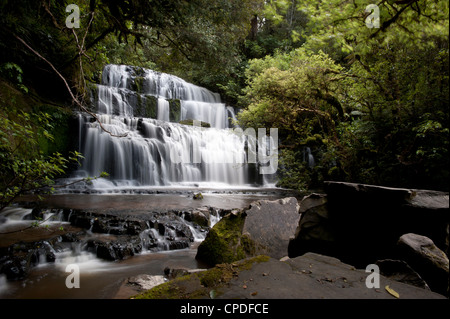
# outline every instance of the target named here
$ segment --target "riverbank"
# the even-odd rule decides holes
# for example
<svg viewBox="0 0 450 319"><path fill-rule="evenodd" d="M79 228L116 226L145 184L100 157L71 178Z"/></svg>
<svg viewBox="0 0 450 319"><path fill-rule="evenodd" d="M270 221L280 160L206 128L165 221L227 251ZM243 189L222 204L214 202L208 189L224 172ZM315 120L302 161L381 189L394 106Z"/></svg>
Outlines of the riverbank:
<svg viewBox="0 0 450 319"><path fill-rule="evenodd" d="M151 228L158 230L153 238L153 247L134 252L128 256L121 252L130 252L121 246L126 240L148 236L156 231L147 228L146 223L141 230L137 229L136 235L129 235L133 225L126 222L139 218L150 223L151 214L158 213L155 218L160 222L165 218L174 219L179 226L190 223L185 217L194 210L204 214L204 208L212 205L219 210L247 207L251 202L260 199L276 199L285 195L284 191L277 193L275 189L264 193L246 190L233 190L231 194L225 192L202 190L203 200L193 200L193 192L183 189L171 190L157 194L95 194L91 195L79 194L63 194L48 196L38 204L43 213L41 221L31 218L33 210L37 205L33 196L22 197L17 207L2 212L0 228L0 236L0 248L3 252L0 260L4 268L13 246L22 259L18 259L20 265L31 262L32 266L23 279L8 280L4 271L0 276L0 298L28 299L39 298L80 298L95 299L126 298L132 296L121 293L121 297L117 296L119 289L129 277L143 274L156 275L164 275L165 267L194 269L207 267L195 259L198 244L203 238L192 236L189 241L184 240L182 249L162 251L170 245L164 241L171 231L176 230L175 224L165 223L153 224ZM68 289L64 284L69 273L65 272L65 266L75 263L80 266L81 289ZM108 257L114 256L121 257L111 261L100 257L96 254L99 247L103 249L113 247L116 254L102 255ZM125 233L121 235L118 225L113 223L119 220L125 228ZM90 229L90 219L94 223L97 228ZM43 223L38 227L29 227L36 222ZM79 217L75 223L74 215ZM49 249L46 243L52 243ZM146 237L149 243L152 238ZM197 227L191 223L191 227Z"/></svg>

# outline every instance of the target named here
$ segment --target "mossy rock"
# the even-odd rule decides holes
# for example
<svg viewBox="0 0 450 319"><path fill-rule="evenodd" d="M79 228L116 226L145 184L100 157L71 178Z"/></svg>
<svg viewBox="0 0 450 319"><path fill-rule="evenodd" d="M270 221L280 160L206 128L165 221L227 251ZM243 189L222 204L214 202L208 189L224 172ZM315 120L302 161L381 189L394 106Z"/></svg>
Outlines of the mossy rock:
<svg viewBox="0 0 450 319"><path fill-rule="evenodd" d="M193 126L194 124L194 120L190 119L185 119L187 120L183 120L179 122L179 124ZM210 123L205 122L201 122L200 120L200 126L205 128L209 128L211 127Z"/></svg>
<svg viewBox="0 0 450 319"><path fill-rule="evenodd" d="M193 195L193 199L195 200L199 200L203 199L203 197L202 193L196 193Z"/></svg>
<svg viewBox="0 0 450 319"><path fill-rule="evenodd" d="M246 215L245 212L239 211L234 211L223 218L210 230L205 240L200 245L197 252L196 259L200 260L212 266L217 264L234 262L254 255L256 251L256 243L248 236L242 233Z"/></svg>
<svg viewBox="0 0 450 319"><path fill-rule="evenodd" d="M137 94L137 101L136 106L134 110L134 116L139 117L156 119L157 117L157 106L158 102L157 98L151 95L143 95Z"/></svg>
<svg viewBox="0 0 450 319"><path fill-rule="evenodd" d="M224 289L230 281L238 276L241 271L250 270L255 264L269 261L270 257L262 255L254 257L244 259L234 263L224 263L219 265L206 271L189 274L181 277L178 277L173 280L157 286L143 293L132 297L132 299L209 299L213 295L219 298Z"/></svg>
<svg viewBox="0 0 450 319"><path fill-rule="evenodd" d="M74 119L73 112L67 109L50 105L41 105L33 107L33 112L40 112L49 114L51 117L51 123L52 127L49 133L53 136L53 140L46 139L43 135L39 140L39 147L44 155L51 155L57 152L67 156L69 152L74 150L76 142L73 136L72 126Z"/></svg>
<svg viewBox="0 0 450 319"><path fill-rule="evenodd" d="M168 99L170 111L169 114L169 118L170 122L179 122L181 118L181 101L178 99L170 99L169 101Z"/></svg>

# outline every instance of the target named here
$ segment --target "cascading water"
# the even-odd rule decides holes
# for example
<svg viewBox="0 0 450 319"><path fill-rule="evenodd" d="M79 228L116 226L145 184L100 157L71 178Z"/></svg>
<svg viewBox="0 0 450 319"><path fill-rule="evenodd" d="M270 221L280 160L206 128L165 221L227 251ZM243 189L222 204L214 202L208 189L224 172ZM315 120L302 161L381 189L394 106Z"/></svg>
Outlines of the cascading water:
<svg viewBox="0 0 450 319"><path fill-rule="evenodd" d="M79 117L80 125L80 151L85 157L76 177L98 176L103 172L107 172L110 176L109 180L94 180L94 188L156 186L187 186L222 187L260 185L265 181L258 173L258 163L249 162L248 151L255 144L248 135L237 134L231 129L231 119L235 118L234 109L221 102L219 95L208 90L189 83L175 76L144 69L121 65L107 65L104 69L101 82L92 98L97 110L98 119L111 134L126 137L114 137L100 129L99 123L91 117L84 115ZM200 127L199 121L210 124L209 128ZM184 121L194 121L194 125L183 125Z"/></svg>

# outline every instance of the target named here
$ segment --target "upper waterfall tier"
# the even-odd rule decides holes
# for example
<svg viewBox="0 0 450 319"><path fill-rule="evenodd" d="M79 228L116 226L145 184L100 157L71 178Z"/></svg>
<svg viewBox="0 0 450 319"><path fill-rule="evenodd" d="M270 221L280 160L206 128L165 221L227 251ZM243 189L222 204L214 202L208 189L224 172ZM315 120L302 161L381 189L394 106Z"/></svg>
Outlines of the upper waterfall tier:
<svg viewBox="0 0 450 319"><path fill-rule="evenodd" d="M205 88L189 83L182 79L173 75L168 74L151 70L123 65L106 65L103 71L102 78L102 85L119 88L124 88L141 93L169 99L177 99L187 101L194 101L212 103L221 103L220 94L212 92Z"/></svg>
<svg viewBox="0 0 450 319"><path fill-rule="evenodd" d="M235 118L234 109L221 102L220 95L212 92L205 88L199 87L173 75L140 68L122 65L107 65L104 69L101 83L97 87L97 93L93 100L98 113L130 117L152 118L168 122L178 122L189 119L209 123L212 127L222 129L230 127L230 120Z"/></svg>

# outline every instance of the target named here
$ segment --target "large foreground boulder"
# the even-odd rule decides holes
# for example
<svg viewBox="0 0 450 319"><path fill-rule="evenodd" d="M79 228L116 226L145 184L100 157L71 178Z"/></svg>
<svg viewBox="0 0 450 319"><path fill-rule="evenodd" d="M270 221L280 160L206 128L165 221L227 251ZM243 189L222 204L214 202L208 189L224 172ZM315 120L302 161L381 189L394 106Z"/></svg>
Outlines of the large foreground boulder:
<svg viewBox="0 0 450 319"><path fill-rule="evenodd" d="M448 193L431 191L383 187L370 185L336 182L325 182L325 194L314 194L304 198L300 203L301 217L295 237L289 245L289 257L295 257L311 251L336 257L350 264L360 267L373 263L377 260L388 259L396 259L397 248L396 244L399 237L407 233L414 233L429 237L443 251L448 253L449 197Z"/></svg>
<svg viewBox="0 0 450 319"><path fill-rule="evenodd" d="M430 287L434 291L444 294L448 294L449 264L449 260L445 253L436 246L430 238L415 234L410 233L401 236L398 242L399 254L416 272L420 274Z"/></svg>
<svg viewBox="0 0 450 319"><path fill-rule="evenodd" d="M288 251L289 240L294 236L297 225L300 218L298 211L298 202L293 196L288 198L272 201L263 200L252 203L248 209L234 210L219 221L209 232L206 238L198 248L198 252L196 258L210 265L224 263L228 263L248 257L263 254L276 258L280 258L287 255Z"/></svg>
<svg viewBox="0 0 450 319"><path fill-rule="evenodd" d="M410 263L418 265L410 253L407 261L405 255L400 253L397 241L404 234L413 233L428 237L427 243L414 244L422 249L431 247L428 242L434 243L436 248L448 254L449 222L449 194L443 192L384 187L371 185L337 182L325 182L325 194L312 194L303 198L300 204L300 210L301 216L295 236L289 245L289 254L291 258L302 255L308 252L314 252L335 257L349 264L362 268L379 260L405 260L426 282L432 290L441 293L446 293L448 280L442 279L445 275L439 275L441 287L430 282L430 272L436 274L437 270L429 267L424 271L422 265L420 270ZM448 275L448 256L447 261L447 277Z"/></svg>

